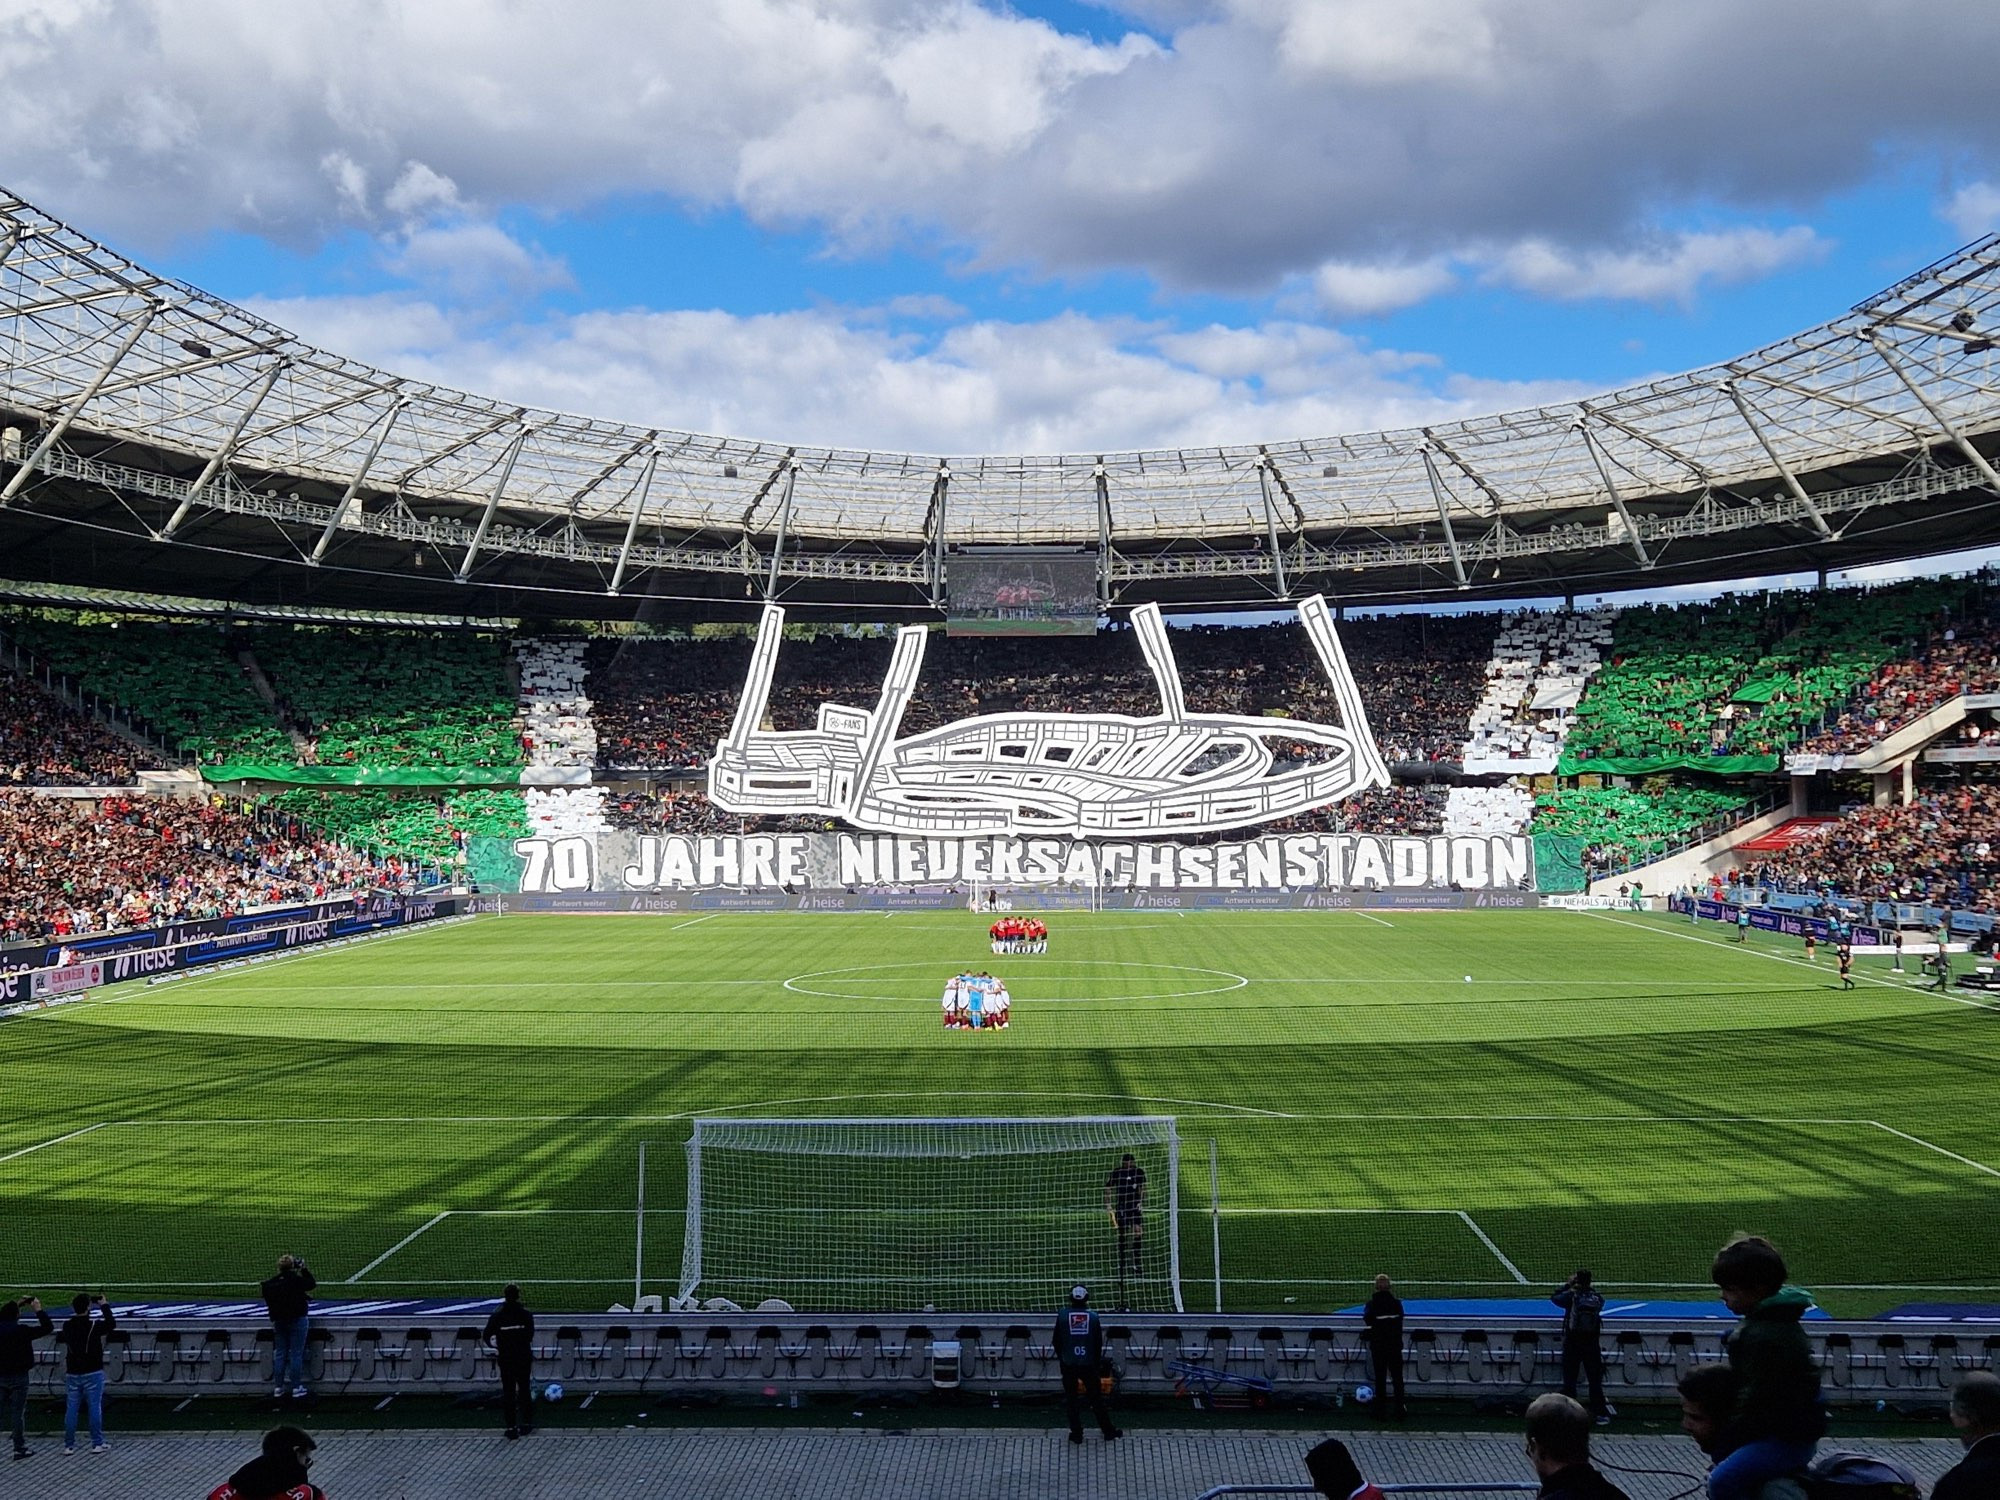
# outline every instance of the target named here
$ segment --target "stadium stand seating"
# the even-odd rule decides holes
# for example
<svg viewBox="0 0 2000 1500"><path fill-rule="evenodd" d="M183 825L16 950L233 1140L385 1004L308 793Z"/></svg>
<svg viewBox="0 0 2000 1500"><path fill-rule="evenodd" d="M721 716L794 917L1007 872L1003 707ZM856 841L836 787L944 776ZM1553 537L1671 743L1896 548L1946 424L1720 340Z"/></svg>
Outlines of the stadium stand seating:
<svg viewBox="0 0 2000 1500"><path fill-rule="evenodd" d="M22 613L7 619L4 629L24 648L91 691L122 705L160 737L200 761L211 763L228 759L291 760L292 746L267 705L257 697L221 626L205 624L169 625L129 621L87 625L48 614Z"/></svg>
<svg viewBox="0 0 2000 1500"><path fill-rule="evenodd" d="M1808 739L1803 748L1810 752L1858 754L1928 712L1962 694L2000 692L2000 633L1982 617L1966 626L1947 626L1914 654L1882 665L1826 729Z"/></svg>
<svg viewBox="0 0 2000 1500"><path fill-rule="evenodd" d="M490 637L299 627L248 632L246 644L278 695L283 717L305 737L309 763L387 766L505 766L522 764L524 756L508 675L506 643Z"/></svg>
<svg viewBox="0 0 2000 1500"><path fill-rule="evenodd" d="M1472 714L1463 759L1468 769L1514 769L1506 763L1527 762L1519 770L1553 771L1569 731L1571 712L1610 648L1616 611L1608 607L1581 612L1527 613L1510 617L1498 632L1486 670L1486 688Z"/></svg>
<svg viewBox="0 0 2000 1500"><path fill-rule="evenodd" d="M1929 791L1906 806L1856 809L1822 831L1784 851L1764 855L1743 867L1742 876L1754 885L1793 892L1829 891L1842 896L1994 911L2000 898L2000 783L1982 782Z"/></svg>
<svg viewBox="0 0 2000 1500"><path fill-rule="evenodd" d="M1918 580L1882 588L1726 597L1708 604L1627 608L1617 619L1611 663L1596 676L1578 708L1564 764L1600 756L1699 760L1733 756L1774 757L1840 707L1880 669L1982 593L1984 585L1960 579Z"/></svg>
<svg viewBox="0 0 2000 1500"><path fill-rule="evenodd" d="M0 863L0 942L24 941L219 916L270 904L324 898L362 887L405 886L412 876L401 864L370 857L283 819L254 817L214 800L107 797L97 800L0 790L0 845L10 852Z"/></svg>
<svg viewBox="0 0 2000 1500"><path fill-rule="evenodd" d="M1520 833L1527 827L1535 812L1535 795L1525 788L1510 785L1493 787L1468 785L1450 787L1443 814L1441 832L1452 835L1511 835Z"/></svg>
<svg viewBox="0 0 2000 1500"><path fill-rule="evenodd" d="M0 676L6 707L0 714L0 786L125 786L133 783L139 770L164 770L164 763L150 752L138 746L24 678L10 675Z"/></svg>
<svg viewBox="0 0 2000 1500"><path fill-rule="evenodd" d="M528 834L523 797L519 791L495 789L464 790L441 796L378 789L326 790L301 788L281 792L267 799L267 804L282 814L331 833L353 847L443 870L451 868L468 840L475 837L515 838Z"/></svg>
<svg viewBox="0 0 2000 1500"><path fill-rule="evenodd" d="M1560 788L1538 796L1532 832L1584 837L1592 842L1585 863L1598 870L1630 868L1734 822L1747 799L1743 793L1707 787L1666 783L1665 778L1652 778L1643 791L1620 788Z"/></svg>
<svg viewBox="0 0 2000 1500"><path fill-rule="evenodd" d="M911 734L980 712L1053 711L1147 715L1159 712L1158 693L1128 632L1117 629L1090 640L935 637L929 644L923 676L903 720ZM630 639L590 644L588 685L604 764L626 769L675 770L701 765L730 726L750 658L747 638L691 640ZM1343 643L1383 756L1396 765L1456 763L1479 688L1478 668L1491 654L1498 616L1404 616L1352 619L1341 626ZM1246 628L1201 627L1172 634L1187 703L1192 711L1331 717L1332 693L1302 630L1292 623ZM872 706L889 664L891 645L885 636L825 634L786 641L768 705L772 728L810 728L823 701Z"/></svg>

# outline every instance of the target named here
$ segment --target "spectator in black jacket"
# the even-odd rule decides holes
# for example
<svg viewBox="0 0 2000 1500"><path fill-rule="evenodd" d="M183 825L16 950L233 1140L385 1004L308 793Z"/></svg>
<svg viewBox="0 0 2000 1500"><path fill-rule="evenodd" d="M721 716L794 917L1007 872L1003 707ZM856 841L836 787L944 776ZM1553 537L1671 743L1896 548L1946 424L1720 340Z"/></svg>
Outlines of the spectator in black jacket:
<svg viewBox="0 0 2000 1500"><path fill-rule="evenodd" d="M0 1418L5 1420L11 1431L14 1460L22 1460L32 1455L25 1438L25 1414L30 1379L35 1360L34 1341L55 1332L53 1321L38 1299L32 1297L27 1300L27 1310L38 1319L38 1327L25 1327L21 1321L22 1304L11 1300L0 1305Z"/></svg>
<svg viewBox="0 0 2000 1500"><path fill-rule="evenodd" d="M279 1258L277 1273L259 1286L273 1326L273 1376L275 1397L306 1398L309 1394L305 1373L305 1356L310 1325L310 1295L318 1283L302 1258L288 1254Z"/></svg>
<svg viewBox="0 0 2000 1500"><path fill-rule="evenodd" d="M1594 1289L1592 1271L1581 1268L1553 1294L1550 1300L1562 1309L1562 1394L1575 1398L1580 1373L1588 1379L1589 1410L1600 1426L1609 1421L1612 1409L1603 1396L1603 1360L1600 1341L1604 1297Z"/></svg>
<svg viewBox="0 0 2000 1500"><path fill-rule="evenodd" d="M523 1303L519 1285L510 1284L504 1288L502 1303L489 1317L484 1330L484 1341L495 1348L501 1383L506 1438L512 1440L532 1433L532 1366L534 1354L534 1318Z"/></svg>
<svg viewBox="0 0 2000 1500"><path fill-rule="evenodd" d="M317 1444L308 1434L294 1426L280 1426L264 1435L259 1456L235 1471L225 1485L210 1495L209 1500L327 1500L323 1491L308 1480L308 1472Z"/></svg>
<svg viewBox="0 0 2000 1500"><path fill-rule="evenodd" d="M1393 1383L1393 1411L1397 1421L1407 1418L1404 1370L1404 1308L1401 1299L1395 1295L1390 1278L1384 1273L1375 1278L1373 1293L1363 1312L1365 1341L1370 1352L1374 1390L1373 1410L1378 1417L1391 1410L1391 1387Z"/></svg>
<svg viewBox="0 0 2000 1500"><path fill-rule="evenodd" d="M1106 1441L1123 1436L1110 1417L1103 1389L1106 1370L1102 1328L1098 1315L1088 1307L1089 1290L1080 1284L1072 1287L1068 1308L1057 1316L1054 1333L1054 1346L1061 1373L1069 1427L1069 1441L1083 1443L1082 1404L1087 1398Z"/></svg>
<svg viewBox="0 0 2000 1500"><path fill-rule="evenodd" d="M1951 1397L1950 1418L1968 1452L1963 1460L1939 1479L1932 1492L1933 1500L1989 1500L2000 1493L2000 1377L1982 1370L1962 1376Z"/></svg>
<svg viewBox="0 0 2000 1500"><path fill-rule="evenodd" d="M1590 1462L1589 1444L1592 1419L1589 1413L1571 1397L1550 1391L1536 1398L1526 1410L1526 1450L1541 1482L1539 1500L1628 1500Z"/></svg>
<svg viewBox="0 0 2000 1500"><path fill-rule="evenodd" d="M102 1420L105 1380L105 1338L115 1327L115 1316L106 1298L78 1292L72 1301L72 1316L66 1320L56 1338L65 1355L65 1419L64 1454L75 1453L80 1405L86 1407L93 1454L107 1453Z"/></svg>

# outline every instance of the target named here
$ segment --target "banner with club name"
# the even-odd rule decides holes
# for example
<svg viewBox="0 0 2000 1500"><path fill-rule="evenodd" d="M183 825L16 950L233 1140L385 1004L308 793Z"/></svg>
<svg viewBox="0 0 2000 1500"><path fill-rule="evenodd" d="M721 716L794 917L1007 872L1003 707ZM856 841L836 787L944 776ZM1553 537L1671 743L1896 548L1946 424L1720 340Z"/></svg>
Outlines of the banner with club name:
<svg viewBox="0 0 2000 1500"><path fill-rule="evenodd" d="M513 888L533 894L730 890L784 894L924 887L1059 892L1345 891L1525 892L1535 890L1533 845L1527 838L1500 836L1387 836L1337 833L1272 835L1244 841L1202 843L1093 841L1003 836L948 838L823 833L704 836L617 833L586 837L522 838L511 844L519 872Z"/></svg>

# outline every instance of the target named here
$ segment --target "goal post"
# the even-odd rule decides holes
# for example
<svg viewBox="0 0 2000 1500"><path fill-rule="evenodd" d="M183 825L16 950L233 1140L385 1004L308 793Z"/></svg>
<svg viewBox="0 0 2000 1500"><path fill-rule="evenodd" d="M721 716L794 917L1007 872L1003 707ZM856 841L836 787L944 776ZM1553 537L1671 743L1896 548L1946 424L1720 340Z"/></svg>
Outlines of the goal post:
<svg viewBox="0 0 2000 1500"><path fill-rule="evenodd" d="M1069 1286L1082 1280L1102 1307L1181 1312L1177 1132L1171 1116L1073 1116L1036 1118L971 1117L782 1119L696 1118L687 1147L687 1194L680 1295L722 1296L745 1307L776 1297L804 1310L1008 1310L1059 1306ZM1120 1225L1107 1179L1128 1152L1145 1176L1141 1206Z"/></svg>

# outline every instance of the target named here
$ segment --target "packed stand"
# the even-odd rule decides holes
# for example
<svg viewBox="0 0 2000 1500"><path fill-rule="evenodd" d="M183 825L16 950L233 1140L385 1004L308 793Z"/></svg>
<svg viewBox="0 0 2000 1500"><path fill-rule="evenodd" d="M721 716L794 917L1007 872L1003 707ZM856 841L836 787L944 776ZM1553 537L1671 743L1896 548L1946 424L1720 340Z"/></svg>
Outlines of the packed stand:
<svg viewBox="0 0 2000 1500"><path fill-rule="evenodd" d="M496 638L325 627L292 627L245 632L246 646L276 692L283 719L302 736L301 758L308 764L408 767L500 767L520 765L525 759L513 691L509 688L506 644Z"/></svg>
<svg viewBox="0 0 2000 1500"><path fill-rule="evenodd" d="M586 774L596 763L598 747L591 702L585 691L584 641L533 638L515 642L514 649L519 680L519 709L523 724L522 741L531 771L545 769L552 774ZM594 786L524 786L524 816L534 834L545 837L591 836L609 827L604 814L605 790Z"/></svg>
<svg viewBox="0 0 2000 1500"><path fill-rule="evenodd" d="M441 870L454 869L474 838L514 839L530 834L522 793L511 789L470 789L441 794L368 788L332 791L298 788L267 797L262 805L337 835L346 844L392 858Z"/></svg>
<svg viewBox="0 0 2000 1500"><path fill-rule="evenodd" d="M1448 835L1483 836L1518 835L1528 826L1535 812L1534 794L1523 787L1463 785L1449 789L1443 814L1441 831Z"/></svg>
<svg viewBox="0 0 2000 1500"><path fill-rule="evenodd" d="M1880 588L1727 597L1701 605L1628 607L1617 619L1611 662L1597 675L1579 706L1568 744L1568 758L1777 756L1887 664L1905 653L1942 620L1983 594L1984 584L1960 579L1916 580Z"/></svg>
<svg viewBox="0 0 2000 1500"><path fill-rule="evenodd" d="M906 736L982 713L1051 712L1153 716L1162 712L1158 689L1129 630L1119 629L1088 639L931 636L922 675L901 724ZM751 642L739 638L599 641L589 647L589 687L603 764L621 769L672 770L702 766L731 727L749 664ZM1402 616L1349 620L1339 630L1378 745L1391 764L1456 762L1480 685L1479 668L1491 653L1496 616ZM1301 626L1291 622L1250 628L1200 627L1171 632L1188 710L1336 721L1332 690ZM872 708L890 664L893 642L886 632L818 633L784 642L768 703L769 727L779 730L812 729L824 701Z"/></svg>
<svg viewBox="0 0 2000 1500"><path fill-rule="evenodd" d="M1572 714L1587 685L1609 653L1617 611L1608 607L1583 612L1531 613L1510 616L1494 640L1483 692L1472 714L1463 759L1468 770L1525 770L1545 773L1555 768L1569 731Z"/></svg>
<svg viewBox="0 0 2000 1500"><path fill-rule="evenodd" d="M1861 753L1919 717L1963 694L2000 692L2000 632L1982 614L1964 625L1950 625L1910 657L1889 663L1876 672L1826 730L1808 739L1802 749L1819 754ZM1977 729L1964 739L1985 741L1985 733Z"/></svg>
<svg viewBox="0 0 2000 1500"><path fill-rule="evenodd" d="M209 624L158 624L126 620L88 625L47 613L23 612L6 619L0 626L23 648L92 693L122 706L162 740L203 763L245 759L290 762L293 747L268 706L257 696L224 626Z"/></svg>
<svg viewBox="0 0 2000 1500"><path fill-rule="evenodd" d="M0 786L60 787L65 786L127 786L134 783L138 771L164 769L159 759L117 735L95 719L75 709L27 679L9 676L0 678L5 685L6 709L0 716Z"/></svg>
<svg viewBox="0 0 2000 1500"><path fill-rule="evenodd" d="M1828 892L1853 898L2000 911L2000 783L1980 782L1927 792L1908 805L1854 810L1813 838L1744 866L1741 879L1753 886L1796 893Z"/></svg>
<svg viewBox="0 0 2000 1500"><path fill-rule="evenodd" d="M283 818L255 818L218 802L111 796L96 801L0 790L0 943L23 942L224 916L263 906L329 898L357 888L406 888L416 873L397 860L372 857Z"/></svg>
<svg viewBox="0 0 2000 1500"><path fill-rule="evenodd" d="M1622 788L1561 788L1539 795L1531 829L1533 833L1575 836L1591 840L1584 857L1585 866L1596 873L1634 867L1661 856L1671 850L1727 830L1741 820L1747 801L1741 792L1667 783L1663 778L1652 778L1641 791Z"/></svg>

